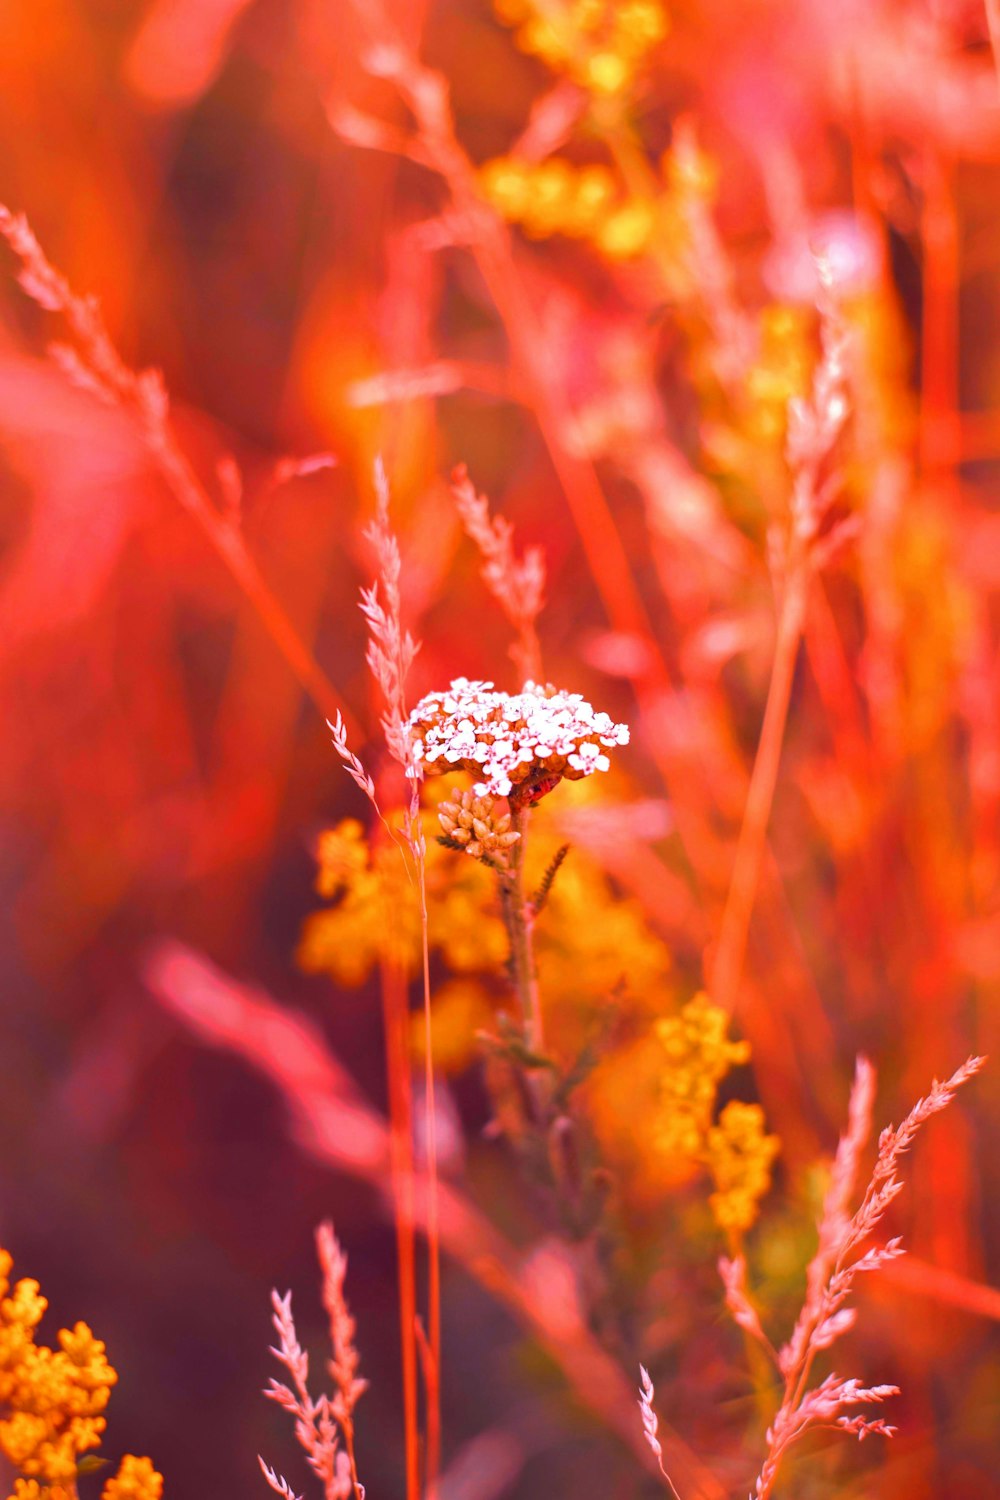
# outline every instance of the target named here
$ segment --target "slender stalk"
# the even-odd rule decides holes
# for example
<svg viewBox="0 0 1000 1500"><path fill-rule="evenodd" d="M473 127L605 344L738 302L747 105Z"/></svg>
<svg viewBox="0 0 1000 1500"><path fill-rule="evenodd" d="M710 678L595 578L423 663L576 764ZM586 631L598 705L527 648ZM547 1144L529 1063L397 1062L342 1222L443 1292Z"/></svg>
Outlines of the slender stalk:
<svg viewBox="0 0 1000 1500"><path fill-rule="evenodd" d="M796 660L803 631L810 573L808 540L795 532L792 540L788 574L778 624L776 644L761 733L757 749L711 976L711 991L715 1002L730 1012L733 1008L744 962L750 922L766 849L766 837L775 791Z"/></svg>
<svg viewBox="0 0 1000 1500"><path fill-rule="evenodd" d="M429 948L425 858L422 839L417 863L421 924L425 1067L426 1148L428 1188L427 1223L428 1265L428 1336L425 1369L426 1417L426 1489L428 1500L435 1500L440 1466L441 1413L440 1406L441 1334L441 1300L440 1247L436 1112L429 960Z"/></svg>
<svg viewBox="0 0 1000 1500"><path fill-rule="evenodd" d="M417 1411L417 1385L414 1166L412 1136L412 1103L406 1035L406 979L398 964L387 958L380 964L389 1102L389 1154L398 1262L399 1311L403 1388L406 1489L407 1500L419 1500L419 1449Z"/></svg>

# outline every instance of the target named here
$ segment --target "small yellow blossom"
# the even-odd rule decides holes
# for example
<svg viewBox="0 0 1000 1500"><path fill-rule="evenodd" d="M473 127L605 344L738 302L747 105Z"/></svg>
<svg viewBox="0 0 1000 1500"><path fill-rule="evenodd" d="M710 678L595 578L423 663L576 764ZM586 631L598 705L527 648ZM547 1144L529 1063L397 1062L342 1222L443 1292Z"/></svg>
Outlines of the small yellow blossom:
<svg viewBox="0 0 1000 1500"><path fill-rule="evenodd" d="M617 191L614 177L609 168L600 164L593 164L580 169L575 178L574 191L568 204L562 228L564 233L570 236L591 236L614 201Z"/></svg>
<svg viewBox="0 0 1000 1500"><path fill-rule="evenodd" d="M718 1082L732 1067L746 1062L749 1057L749 1044L744 1041L735 1042L727 1039L728 1019L727 1014L702 992L685 1005L678 1016L663 1019L656 1025L656 1033L666 1054L667 1065L662 1080L663 1119L660 1130L665 1150L671 1150L678 1139L688 1139L690 1127L700 1135L707 1128L714 1106Z"/></svg>
<svg viewBox="0 0 1000 1500"><path fill-rule="evenodd" d="M632 259L644 253L649 246L655 227L655 217L651 203L643 199L635 199L622 206L606 218L597 235L597 246L612 260Z"/></svg>
<svg viewBox="0 0 1000 1500"><path fill-rule="evenodd" d="M148 1458L125 1455L122 1459L117 1475L107 1480L103 1488L101 1500L161 1500L163 1485L163 1476L157 1472Z"/></svg>
<svg viewBox="0 0 1000 1500"><path fill-rule="evenodd" d="M435 1067L447 1074L458 1074L468 1067L478 1055L480 1045L476 1032L491 1028L494 1022L494 1011L481 984L472 979L454 979L442 986L432 999L432 1048ZM414 1058L422 1060L425 1054L425 1023L422 1011L411 1014L411 1051Z"/></svg>
<svg viewBox="0 0 1000 1500"><path fill-rule="evenodd" d="M615 211L620 190L610 169L599 162L577 167L560 158L552 158L542 163L531 163L511 157L500 157L485 163L478 174L482 194L507 221L522 225L529 236L538 239L558 234L578 238L596 238L608 212Z"/></svg>
<svg viewBox="0 0 1000 1500"><path fill-rule="evenodd" d="M11 1500L74 1500L79 1457L99 1445L106 1423L102 1414L118 1376L106 1358L105 1346L82 1321L57 1333L58 1349L35 1343L35 1331L47 1304L36 1281L26 1277L10 1287L11 1256L0 1249L0 1450L19 1473ZM134 1490L134 1500L159 1500L160 1489ZM133 1500L132 1490L121 1490L108 1500ZM135 1465L149 1465L149 1460L131 1460Z"/></svg>
<svg viewBox="0 0 1000 1500"><path fill-rule="evenodd" d="M595 92L611 94L621 91L629 80L631 73L629 62L621 53L612 51L603 51L593 54L587 61L584 68L584 75L587 83Z"/></svg>
<svg viewBox="0 0 1000 1500"><path fill-rule="evenodd" d="M354 988L364 983L383 956L392 959L415 976L421 963L421 930L417 896L397 847L385 842L372 851L363 845L364 865L351 856L352 868L347 871L338 851L354 851L359 824L347 819L320 838L319 854L337 852L337 879L331 878L330 865L320 867L316 888L336 903L309 916L304 924L297 955L300 966L308 973L328 973L341 985ZM459 973L493 969L503 963L506 953L506 932L493 904L494 874L473 860L457 861L454 853L436 843L440 828L433 807L422 814L425 841L430 945L443 955L448 967Z"/></svg>
<svg viewBox="0 0 1000 1500"><path fill-rule="evenodd" d="M324 831L320 836L318 848L317 892L325 897L332 898L348 887L353 879L368 867L368 848L366 832L362 824L357 819L346 819L335 828Z"/></svg>
<svg viewBox="0 0 1000 1500"><path fill-rule="evenodd" d="M10 1500L74 1500L74 1491L61 1485L49 1485L41 1486L37 1480L19 1478L15 1480L14 1487Z"/></svg>
<svg viewBox="0 0 1000 1500"><path fill-rule="evenodd" d="M723 1230L740 1233L748 1229L755 1219L759 1201L770 1187L772 1163L780 1148L777 1137L765 1134L763 1111L759 1105L732 1100L722 1110L718 1123L709 1130L707 1138L708 1163L716 1188L709 1200L716 1222Z"/></svg>
<svg viewBox="0 0 1000 1500"><path fill-rule="evenodd" d="M746 382L748 405L746 421L749 437L764 442L784 441L788 404L791 399L804 396L808 389L815 361L812 339L813 316L809 310L790 305L774 304L763 309L759 317L757 359L748 372Z"/></svg>
<svg viewBox="0 0 1000 1500"><path fill-rule="evenodd" d="M554 71L562 73L596 95L618 95L630 86L638 69L669 30L668 16L660 0L495 0L495 11L500 21L515 28L516 43L524 51L538 58Z"/></svg>

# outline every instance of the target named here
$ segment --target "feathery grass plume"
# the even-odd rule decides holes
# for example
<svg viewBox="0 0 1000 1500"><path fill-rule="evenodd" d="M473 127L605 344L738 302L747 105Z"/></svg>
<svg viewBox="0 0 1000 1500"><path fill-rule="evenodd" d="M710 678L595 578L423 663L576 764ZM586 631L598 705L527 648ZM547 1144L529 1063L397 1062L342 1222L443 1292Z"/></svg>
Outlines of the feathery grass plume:
<svg viewBox="0 0 1000 1500"><path fill-rule="evenodd" d="M821 357L815 371L809 398L793 397L788 402L786 458L792 481L786 536L772 533L772 550L781 588L780 606L768 693L712 968L710 988L713 999L727 1011L732 1011L743 967L750 924L762 866L788 714L795 664L805 624L809 588L814 572L851 528L835 528L822 540L819 535L841 481L832 457L849 414L848 387L849 330L837 302L833 275L826 259L816 256L818 288L816 303L820 318Z"/></svg>
<svg viewBox="0 0 1000 1500"><path fill-rule="evenodd" d="M781 1405L767 1433L768 1450L755 1484L754 1500L769 1500L783 1457L806 1432L816 1428L831 1427L857 1435L860 1441L871 1434L894 1435L895 1429L883 1420L853 1413L854 1406L880 1402L900 1392L895 1385L863 1386L858 1380L829 1375L814 1387L808 1384L815 1357L855 1324L856 1311L847 1305L857 1275L877 1270L903 1254L899 1237L862 1251L904 1184L896 1173L919 1128L951 1101L957 1089L982 1068L985 1058L973 1056L944 1083L934 1081L927 1097L920 1099L899 1127L886 1127L879 1136L877 1160L859 1206L852 1214L860 1158L870 1136L876 1072L865 1058L858 1059L849 1107L847 1128L839 1143L818 1229L818 1247L808 1269L806 1296L790 1339L776 1355L746 1294L743 1258L719 1261L726 1292L726 1302L736 1321L771 1353L785 1382Z"/></svg>
<svg viewBox="0 0 1000 1500"><path fill-rule="evenodd" d="M379 456L374 467L376 510L375 519L365 528L364 535L372 546L376 556L377 577L370 587L361 589L361 609L369 627L369 641L366 658L370 669L382 692L385 702L382 723L389 752L402 765L408 776L412 776L405 699L405 681L419 646L410 634L402 629L400 587L401 561L398 541L389 524L389 486L383 462Z"/></svg>
<svg viewBox="0 0 1000 1500"><path fill-rule="evenodd" d="M359 759L350 748L347 739L346 729L339 710L333 721L327 720L336 752L344 763L348 774L368 799L379 817L382 816L377 799L373 780Z"/></svg>
<svg viewBox="0 0 1000 1500"><path fill-rule="evenodd" d="M452 495L466 532L478 547L483 558L482 578L519 635L510 649L522 684L541 678L541 654L535 623L542 606L545 583L545 559L541 547L528 547L519 560L514 551L512 524L503 517L491 517L487 497L475 490L464 464L453 469L451 480Z"/></svg>
<svg viewBox="0 0 1000 1500"><path fill-rule="evenodd" d="M351 1477L357 1500L364 1500L364 1489L358 1481L354 1444L353 1411L369 1382L358 1377L359 1356L354 1341L356 1326L347 1306L344 1289L347 1267L347 1258L330 1222L325 1220L316 1231L316 1243L323 1276L323 1302L329 1318L332 1355L327 1367L336 1387L330 1408L342 1431L351 1469Z"/></svg>
<svg viewBox="0 0 1000 1500"><path fill-rule="evenodd" d="M364 534L375 552L377 571L373 584L361 590L361 609L368 625L369 639L366 660L385 700L381 721L389 753L403 769L409 792L404 828L406 841L412 858L419 901L425 1045L425 1138L428 1166L428 1328L423 1366L426 1392L426 1467L428 1495L434 1500L440 1461L440 1382L441 1334L437 1151L426 871L426 840L420 812L419 791L424 772L415 754L406 705L406 679L420 645L402 627L400 582L401 562L399 543L389 521L390 490L383 460L378 456L374 468L376 513ZM409 1065L404 1017L403 1028L393 1028L399 1054L391 1064L404 1092L409 1090L405 1078ZM404 1335L407 1363L413 1363L418 1325L414 1309L411 1328ZM413 1499L413 1434L408 1442L408 1491ZM416 1419L413 1392L407 1395L407 1424L410 1429ZM408 1091L404 1113L412 1136ZM412 1138L405 1149L412 1153ZM408 1154L407 1171L413 1170ZM405 994L398 997L405 1006Z"/></svg>
<svg viewBox="0 0 1000 1500"><path fill-rule="evenodd" d="M177 502L193 518L255 611L301 687L327 718L340 716L342 705L338 692L296 629L281 603L267 584L247 546L232 504L225 500L234 493L231 479L223 481L223 507L217 507L185 457L170 421L170 403L161 373L153 368L135 373L120 357L108 333L96 297L76 295L67 281L49 262L23 214L16 215L0 203L0 233L22 264L18 280L25 292L46 311L61 314L68 323L78 347L56 344L49 349L54 361L72 383L109 404L118 405L134 413L145 448Z"/></svg>
<svg viewBox="0 0 1000 1500"><path fill-rule="evenodd" d="M355 1324L347 1309L343 1287L348 1262L329 1222L317 1229L316 1242L323 1278L323 1300L329 1316L333 1356L327 1365L335 1386L334 1394L313 1398L308 1390L309 1358L298 1342L291 1305L291 1291L282 1296L272 1291L273 1324L278 1334L278 1347L270 1350L291 1375L291 1386L272 1377L265 1394L295 1417L295 1435L311 1467L323 1484L324 1500L365 1500L364 1486L358 1480L354 1449L353 1411L368 1382L357 1377L359 1358L354 1343ZM298 1500L287 1480L279 1475L258 1456L259 1465L271 1489L288 1500Z"/></svg>
<svg viewBox="0 0 1000 1500"><path fill-rule="evenodd" d="M655 1390L650 1376L645 1366L640 1365L641 1381L639 1403L641 1413L644 1436L657 1461L661 1473L676 1500L680 1500L678 1493L664 1466L662 1448L658 1435L658 1419L652 1405L655 1395Z"/></svg>

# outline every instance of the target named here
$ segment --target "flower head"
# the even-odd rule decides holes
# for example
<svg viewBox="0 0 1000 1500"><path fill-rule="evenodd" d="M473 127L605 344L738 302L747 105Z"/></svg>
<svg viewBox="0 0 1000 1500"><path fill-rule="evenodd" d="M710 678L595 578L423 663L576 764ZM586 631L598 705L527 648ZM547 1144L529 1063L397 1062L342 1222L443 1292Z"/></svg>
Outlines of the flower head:
<svg viewBox="0 0 1000 1500"><path fill-rule="evenodd" d="M477 776L486 791L498 796L510 796L524 804L536 801L563 778L574 780L610 767L605 749L629 743L628 726L614 723L606 713L597 711L581 696L528 682L518 695L495 690L493 683L454 679L447 691L425 695L410 716L411 753L428 775L463 768Z"/></svg>

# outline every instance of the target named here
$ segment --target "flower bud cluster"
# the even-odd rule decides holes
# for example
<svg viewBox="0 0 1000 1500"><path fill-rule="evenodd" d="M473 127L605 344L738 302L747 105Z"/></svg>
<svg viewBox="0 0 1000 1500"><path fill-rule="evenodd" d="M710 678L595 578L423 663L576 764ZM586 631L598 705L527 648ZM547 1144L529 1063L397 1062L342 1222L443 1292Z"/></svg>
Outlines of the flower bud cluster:
<svg viewBox="0 0 1000 1500"><path fill-rule="evenodd" d="M543 60L553 71L562 73L596 96L618 96L632 84L639 68L669 30L668 16L660 0L554 0L495 0L496 15L505 23L515 27L518 48Z"/></svg>
<svg viewBox="0 0 1000 1500"><path fill-rule="evenodd" d="M610 260L626 260L643 254L648 248L656 226L654 206L644 199L624 196L609 168L598 163L579 167L557 156L538 163L504 155L486 162L480 170L479 180L482 193L507 221L521 225L528 236L540 239L556 234L589 240Z"/></svg>
<svg viewBox="0 0 1000 1500"><path fill-rule="evenodd" d="M503 869L508 869L511 848L520 838L520 833L511 829L511 813L497 814L494 800L490 795L455 789L452 794L452 800L441 803L438 809L438 819L445 834L451 842L461 845L466 853L475 858L484 859Z"/></svg>

